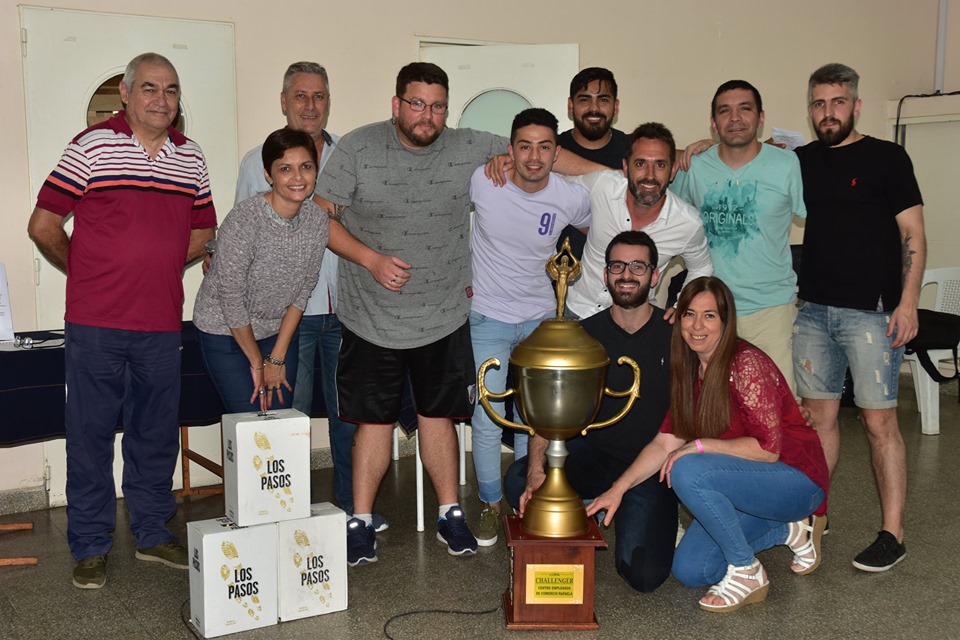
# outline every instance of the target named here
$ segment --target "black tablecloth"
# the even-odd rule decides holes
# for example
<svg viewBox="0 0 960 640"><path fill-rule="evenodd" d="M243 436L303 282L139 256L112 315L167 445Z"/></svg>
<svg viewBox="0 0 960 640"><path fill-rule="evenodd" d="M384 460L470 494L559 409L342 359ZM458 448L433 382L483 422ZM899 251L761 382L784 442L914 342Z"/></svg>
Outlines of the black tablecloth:
<svg viewBox="0 0 960 640"><path fill-rule="evenodd" d="M39 331L17 334L22 337L31 337L35 342L33 349L0 350L0 446L12 446L64 436L64 357L62 332ZM219 423L224 410L221 402L203 366L192 322L183 322L182 346L180 425L195 426ZM318 368L315 372L313 417L327 417L320 385L323 372Z"/></svg>

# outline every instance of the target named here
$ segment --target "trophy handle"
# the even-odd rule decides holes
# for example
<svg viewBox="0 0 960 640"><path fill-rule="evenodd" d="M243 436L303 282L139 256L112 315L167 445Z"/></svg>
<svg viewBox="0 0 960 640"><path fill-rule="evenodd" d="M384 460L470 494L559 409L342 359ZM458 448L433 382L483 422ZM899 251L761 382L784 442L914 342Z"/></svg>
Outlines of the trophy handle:
<svg viewBox="0 0 960 640"><path fill-rule="evenodd" d="M634 403L640 396L640 371L638 366L634 360L626 356L621 356L618 360L619 365L627 364L633 369L634 375L634 381L630 388L621 392L615 392L606 387L604 389L604 393L612 397L629 397L625 405L619 413L608 420L598 423L588 425L581 431L581 435L586 435L588 431L609 426L621 420L631 409Z"/></svg>
<svg viewBox="0 0 960 640"><path fill-rule="evenodd" d="M535 436L535 431L529 426L508 421L495 412L490 404L490 399L499 400L503 400L511 396L515 393L515 389L507 389L502 393L495 393L491 392L486 388L484 380L486 370L491 366L499 367L501 364L497 357L487 359L480 367L478 373L478 400L494 422L502 427L512 428L525 431L531 436Z"/></svg>

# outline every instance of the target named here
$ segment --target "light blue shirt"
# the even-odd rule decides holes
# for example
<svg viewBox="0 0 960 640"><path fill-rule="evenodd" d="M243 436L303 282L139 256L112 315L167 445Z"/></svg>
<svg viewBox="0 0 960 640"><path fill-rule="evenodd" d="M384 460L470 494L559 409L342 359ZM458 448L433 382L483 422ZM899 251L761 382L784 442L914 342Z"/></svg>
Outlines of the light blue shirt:
<svg viewBox="0 0 960 640"><path fill-rule="evenodd" d="M338 257L327 248L323 257L319 280L310 297L304 311L304 315L321 315L336 313L337 275ZM271 189L264 174L261 144L246 154L240 164L235 200L238 203L258 193L263 193ZM319 169L322 170L340 138L325 131L323 133L325 142L321 152Z"/></svg>
<svg viewBox="0 0 960 640"><path fill-rule="evenodd" d="M670 188L676 194L694 205L700 212L716 276L722 279L734 294L739 317L795 301L796 275L793 270L789 241L792 216L806 217L800 168L796 154L763 143L759 154L751 162L733 171L718 156L718 145L694 157L689 172L679 172Z"/></svg>

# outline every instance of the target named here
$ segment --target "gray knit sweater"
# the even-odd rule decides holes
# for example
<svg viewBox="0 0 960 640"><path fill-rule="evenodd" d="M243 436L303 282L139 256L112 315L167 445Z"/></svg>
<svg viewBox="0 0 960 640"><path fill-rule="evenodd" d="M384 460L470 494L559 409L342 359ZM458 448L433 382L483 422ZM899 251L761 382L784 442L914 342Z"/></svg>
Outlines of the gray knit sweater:
<svg viewBox="0 0 960 640"><path fill-rule="evenodd" d="M261 193L237 204L227 215L217 233L217 247L209 272L204 279L198 292L193 318L196 327L205 332L218 335L230 335L230 329L251 325L257 340L277 334L288 306L304 309L318 278L324 252L328 239L328 219L326 213L310 199L304 202L298 215L289 221L277 215Z"/></svg>

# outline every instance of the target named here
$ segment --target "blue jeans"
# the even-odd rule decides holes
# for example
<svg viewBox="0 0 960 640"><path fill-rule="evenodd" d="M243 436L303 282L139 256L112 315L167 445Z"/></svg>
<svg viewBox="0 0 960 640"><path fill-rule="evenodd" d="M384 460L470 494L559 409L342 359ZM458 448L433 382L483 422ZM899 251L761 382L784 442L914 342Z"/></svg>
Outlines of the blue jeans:
<svg viewBox="0 0 960 640"><path fill-rule="evenodd" d="M891 313L884 311L869 311L828 306L802 301L795 323L793 357L798 393L802 398L836 400L841 398L846 369L849 365L854 385L855 405L867 409L888 409L897 407L899 374L904 348L891 349L890 345L897 335L885 336Z"/></svg>
<svg viewBox="0 0 960 640"><path fill-rule="evenodd" d="M683 584L694 587L716 584L726 575L727 565L744 566L751 564L757 552L785 543L789 523L805 518L814 512L824 500L824 492L802 472L781 462L770 463L753 461L728 455L704 453L686 455L676 460L671 472L672 485L677 496L695 518L676 551L673 561L673 574Z"/></svg>
<svg viewBox="0 0 960 640"><path fill-rule="evenodd" d="M677 531L678 502L674 493L655 475L626 492L614 517L615 547L614 559L617 572L633 589L642 592L651 592L661 585L670 574ZM575 491L585 500L592 500L608 489L627 467L622 461L614 460L589 445L588 438L576 437L566 441L569 454L564 466L567 477ZM527 457L513 463L508 469L504 481L507 500L515 507L519 507L519 498L526 488L527 472Z"/></svg>
<svg viewBox="0 0 960 640"><path fill-rule="evenodd" d="M232 335L220 335L210 334L197 329L197 340L204 365L223 403L226 413L259 412L259 400L250 401L253 390L253 382L248 358ZM298 332L295 331L286 355L286 379L295 390L298 364ZM275 393L271 409L283 409L292 407L293 393L283 387L283 402L279 402ZM275 335L257 341L262 355L266 356L270 354L279 336Z"/></svg>
<svg viewBox="0 0 960 640"><path fill-rule="evenodd" d="M143 332L100 328L66 323L65 346L66 399L65 418L67 464L67 538L72 553L77 560L108 553L112 545L111 534L116 524L116 495L112 469L115 434L122 415L123 428L122 453L124 463L122 485L137 548L147 548L176 539L164 524L176 513L176 503L172 490L172 479L179 451L178 417L180 393L180 332Z"/></svg>
<svg viewBox="0 0 960 640"><path fill-rule="evenodd" d="M478 369L483 362L492 357L499 358L500 368L489 367L485 375L485 386L491 392L500 393L505 390L510 352L539 326L541 319L518 323L502 322L476 312L470 312L470 331L475 363ZM472 419L472 447L474 464L478 482L480 500L487 503L499 502L502 498L501 485L501 442L502 428L491 419L481 404L477 402ZM525 457L527 452L528 436L518 431L514 437L515 459ZM504 402L490 402L499 415L504 416Z"/></svg>
<svg viewBox="0 0 960 640"><path fill-rule="evenodd" d="M352 471L352 446L356 425L339 419L336 378L341 341L341 323L335 314L303 315L299 327L300 336L299 365L292 407L310 416L313 408L314 375L316 358L319 354L321 371L321 386L328 419L328 430L334 470L333 492L338 505L349 514L353 514Z"/></svg>

